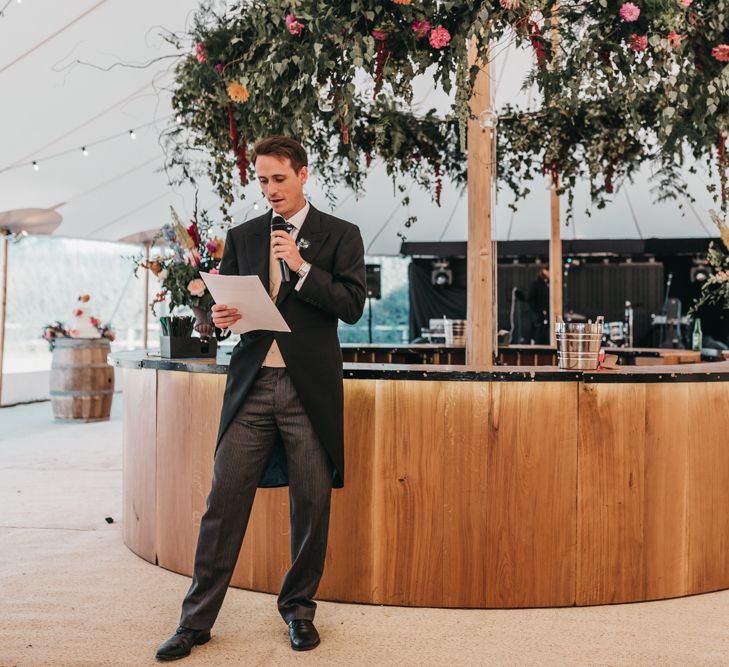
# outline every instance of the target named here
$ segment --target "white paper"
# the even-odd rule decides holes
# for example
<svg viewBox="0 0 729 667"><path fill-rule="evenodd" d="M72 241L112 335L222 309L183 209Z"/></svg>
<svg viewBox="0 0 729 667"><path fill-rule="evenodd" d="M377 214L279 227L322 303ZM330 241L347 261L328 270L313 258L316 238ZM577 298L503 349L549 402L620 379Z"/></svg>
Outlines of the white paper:
<svg viewBox="0 0 729 667"><path fill-rule="evenodd" d="M241 334L256 330L291 332L284 319L266 291L258 276L223 275L201 272L201 276L216 303L237 309L242 318L230 326L230 331L237 334Z"/></svg>

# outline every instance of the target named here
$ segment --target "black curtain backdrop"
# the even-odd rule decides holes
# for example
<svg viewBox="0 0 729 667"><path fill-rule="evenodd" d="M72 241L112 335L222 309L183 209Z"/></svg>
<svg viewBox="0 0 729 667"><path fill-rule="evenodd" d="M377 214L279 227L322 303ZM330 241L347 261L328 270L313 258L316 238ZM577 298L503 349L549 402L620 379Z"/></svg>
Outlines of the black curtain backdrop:
<svg viewBox="0 0 729 667"><path fill-rule="evenodd" d="M428 328L430 318L465 319L467 306L466 279L466 259L452 258L450 262L450 267L453 272L453 283L449 286L436 286L432 284L431 279L433 260L429 259L413 259L409 266L410 340L420 337L422 328Z"/></svg>
<svg viewBox="0 0 729 667"><path fill-rule="evenodd" d="M642 346L652 345L651 314L661 313L664 290L664 268L662 262L623 262L619 263L587 262L582 260L579 265L572 267L564 278L564 312L572 310L594 320L599 315L604 315L606 321L623 321L625 301L630 300L634 305L635 345ZM466 319L466 260L462 258L449 258L454 280L451 286L434 286L431 281L432 259L413 259L409 267L410 287L410 332L411 340L419 336L422 328L428 328L430 318ZM517 288L524 297L544 264L515 264L500 264L498 268L498 329L510 330L510 312L513 288ZM528 342L528 316L524 301L517 301L515 311L515 330L512 337L513 343ZM684 301L684 314L689 305Z"/></svg>

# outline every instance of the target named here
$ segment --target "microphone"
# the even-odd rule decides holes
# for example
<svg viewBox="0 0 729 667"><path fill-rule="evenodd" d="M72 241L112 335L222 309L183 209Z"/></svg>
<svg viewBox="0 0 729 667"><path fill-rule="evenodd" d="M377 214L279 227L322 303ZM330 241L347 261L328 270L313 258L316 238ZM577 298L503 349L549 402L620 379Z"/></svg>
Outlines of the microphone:
<svg viewBox="0 0 729 667"><path fill-rule="evenodd" d="M291 225L285 222L284 218L278 215L272 216L271 225L271 232L281 230L288 233L291 229ZM282 283L289 282L290 280L290 275L289 268L284 259L278 259L279 263Z"/></svg>

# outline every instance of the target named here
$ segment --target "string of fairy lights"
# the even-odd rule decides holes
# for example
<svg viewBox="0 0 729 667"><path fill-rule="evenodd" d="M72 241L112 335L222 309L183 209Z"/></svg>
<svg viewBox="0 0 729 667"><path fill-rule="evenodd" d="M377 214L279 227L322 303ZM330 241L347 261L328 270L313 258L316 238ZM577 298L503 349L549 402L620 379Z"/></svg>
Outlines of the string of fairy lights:
<svg viewBox="0 0 729 667"><path fill-rule="evenodd" d="M41 165L55 159L69 155L78 154L85 158L91 155L90 149L103 144L126 136L131 141L137 140L137 132L144 129L169 120L171 116L155 120L132 129L121 131L103 138L82 144L72 148L57 152L52 154L26 161L14 163L0 169L0 174L13 170L25 168L30 168L36 172L40 171Z"/></svg>

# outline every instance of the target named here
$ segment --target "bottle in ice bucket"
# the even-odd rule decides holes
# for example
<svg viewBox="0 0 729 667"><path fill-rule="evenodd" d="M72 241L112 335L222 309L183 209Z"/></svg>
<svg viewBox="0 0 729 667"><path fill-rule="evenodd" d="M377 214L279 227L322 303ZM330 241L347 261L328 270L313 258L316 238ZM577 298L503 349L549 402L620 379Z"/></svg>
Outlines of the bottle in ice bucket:
<svg viewBox="0 0 729 667"><path fill-rule="evenodd" d="M692 350L697 351L701 351L702 347L703 337L700 318L696 318L694 322L692 337Z"/></svg>

